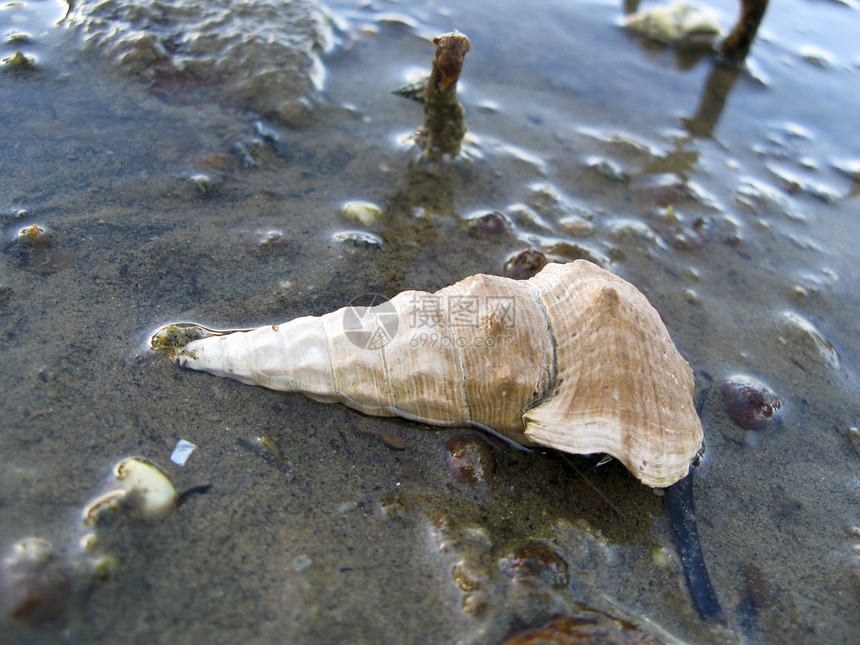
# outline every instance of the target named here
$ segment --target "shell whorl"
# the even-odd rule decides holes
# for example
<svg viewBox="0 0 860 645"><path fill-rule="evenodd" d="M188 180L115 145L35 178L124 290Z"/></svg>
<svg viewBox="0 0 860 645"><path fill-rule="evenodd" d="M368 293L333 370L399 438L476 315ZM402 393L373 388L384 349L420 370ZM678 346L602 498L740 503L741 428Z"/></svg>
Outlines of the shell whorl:
<svg viewBox="0 0 860 645"><path fill-rule="evenodd" d="M690 463L702 446L703 431L693 403L694 381L691 369L674 345L657 311L634 286L609 272L582 260L568 265L549 265L531 281L540 293L554 332L558 373L550 396L524 413L525 436L533 442L576 454L607 453L619 459L643 483L656 487L668 486L687 474Z"/></svg>
<svg viewBox="0 0 860 645"><path fill-rule="evenodd" d="M583 259L567 265L550 264L528 282L487 275L474 275L435 293L407 291L373 308L347 307L320 317L302 317L287 323L191 341L177 353L181 365L280 390L301 392L316 400L341 403L368 414L401 417L442 426L475 425L491 429L520 443L542 445L577 454L608 453L623 462L633 474L648 486L667 486L684 476L702 441L701 425L692 404L693 382L691 370L673 344L657 312L634 286Z"/></svg>
<svg viewBox="0 0 860 645"><path fill-rule="evenodd" d="M319 401L338 402L371 415L397 416L443 426L480 425L494 430L520 442L528 442L523 434L522 411L546 395L555 376L554 348L549 323L535 292L526 283L488 275L475 275L437 292L405 291L375 308L347 307L319 317L303 317L281 324L196 340L185 346L179 354L180 365L278 390L301 392ZM360 318L363 335L358 339L355 324ZM389 339L386 328L397 328ZM397 316L392 326L390 316Z"/></svg>

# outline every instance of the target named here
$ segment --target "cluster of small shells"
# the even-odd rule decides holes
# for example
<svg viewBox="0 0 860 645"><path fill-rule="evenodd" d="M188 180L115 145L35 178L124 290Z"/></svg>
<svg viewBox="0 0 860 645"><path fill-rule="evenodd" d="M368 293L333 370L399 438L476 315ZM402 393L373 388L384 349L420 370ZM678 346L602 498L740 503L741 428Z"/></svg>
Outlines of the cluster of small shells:
<svg viewBox="0 0 860 645"><path fill-rule="evenodd" d="M35 537L25 538L15 543L0 567L0 602L4 614L35 625L46 625L60 622L63 618L76 575L82 578L107 576L116 564L115 558L108 554L94 553L98 543L96 527L100 519L123 506L134 508L144 519L153 520L161 517L176 506L177 493L170 479L157 466L140 457L128 457L117 463L105 490L83 506L81 514L83 534L77 539L81 552L70 559L49 541Z"/></svg>

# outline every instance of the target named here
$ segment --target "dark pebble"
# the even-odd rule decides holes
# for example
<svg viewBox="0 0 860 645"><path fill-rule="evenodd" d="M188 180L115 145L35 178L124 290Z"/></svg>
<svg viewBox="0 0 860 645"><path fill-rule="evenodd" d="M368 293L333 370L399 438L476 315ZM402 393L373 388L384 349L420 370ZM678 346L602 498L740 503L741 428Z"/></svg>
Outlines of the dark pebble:
<svg viewBox="0 0 860 645"><path fill-rule="evenodd" d="M537 274L547 263L546 256L540 250L534 249L527 249L522 251L507 261L504 267L504 273L507 277L519 280L528 279Z"/></svg>
<svg viewBox="0 0 860 645"><path fill-rule="evenodd" d="M13 554L4 560L0 575L0 601L2 605L3 613L35 626L45 626L62 622L64 617L71 588L71 580L62 562L54 553L50 544L39 539L31 538L17 543L14 547Z"/></svg>
<svg viewBox="0 0 860 645"><path fill-rule="evenodd" d="M566 587L569 581L568 567L564 560L554 552L545 546L537 544L531 544L519 548L500 559L500 567L507 576L518 581L525 581L531 579L538 579L558 588Z"/></svg>
<svg viewBox="0 0 860 645"><path fill-rule="evenodd" d="M742 428L757 430L765 427L771 423L782 404L780 398L766 385L755 378L743 375L739 375L726 379L721 386L721 391L724 407L729 416Z"/></svg>
<svg viewBox="0 0 860 645"><path fill-rule="evenodd" d="M493 211L474 218L469 221L470 233L480 236L488 236L499 235L508 229L509 225L508 221L504 215L498 211Z"/></svg>
<svg viewBox="0 0 860 645"><path fill-rule="evenodd" d="M573 616L565 616L554 618L544 625L524 630L511 635L498 645L652 645L665 644L666 640L650 633L627 619L620 619L592 609L584 609Z"/></svg>
<svg viewBox="0 0 860 645"><path fill-rule="evenodd" d="M458 435L448 440L444 446L448 454L447 461L448 469L458 481L473 484L486 480L486 463L489 458L482 441L474 435Z"/></svg>

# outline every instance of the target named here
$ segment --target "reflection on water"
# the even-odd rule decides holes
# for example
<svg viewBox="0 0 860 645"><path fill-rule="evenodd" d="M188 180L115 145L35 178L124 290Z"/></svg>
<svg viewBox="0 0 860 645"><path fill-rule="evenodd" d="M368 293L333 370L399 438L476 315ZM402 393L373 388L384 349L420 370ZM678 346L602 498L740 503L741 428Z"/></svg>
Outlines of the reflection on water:
<svg viewBox="0 0 860 645"><path fill-rule="evenodd" d="M441 10L433 3L334 3L337 47L325 57L325 81L303 123L260 113L219 74L118 75L110 50L80 54L79 32L57 23L66 6L33 0L0 7L7 25L1 59L21 51L37 64L33 71L2 67L0 210L0 420L0 542L14 560L4 598L43 594L43 638L101 642L123 632L129 640L211 641L218 632L264 642L500 642L511 633L561 616L600 611L659 639L847 642L860 626L855 604L858 576L857 459L858 230L854 223L860 168L855 119L858 81L855 5L797 0L770 8L745 69L648 43L619 27L630 2L502 2ZM521 452L488 436L380 419L182 371L144 350L142 342L159 324L181 318L221 329L250 326L334 310L360 294L435 289L477 272L499 273L521 252L560 262L587 256L630 280L649 296L696 374L708 450L695 477L699 532L727 625L702 623L689 600L660 500L614 463ZM422 122L421 106L389 94L433 56L432 36L458 28L473 42L459 87L469 123L464 160L433 174L420 171L402 140ZM177 510L154 523L122 510L99 517L98 541L80 544L80 509L98 494L112 463L136 454L162 468L181 495ZM744 429L725 410L720 384L739 373L766 383L783 405L771 425ZM726 29L737 19L736 2L713 0ZM369 202L379 209L364 220L342 209L345 202ZM183 466L169 459L179 440L197 446ZM30 638L27 624L14 620L3 629L20 643ZM446 446L467 444L469 478ZM161 43L177 61L186 45L170 38Z"/></svg>

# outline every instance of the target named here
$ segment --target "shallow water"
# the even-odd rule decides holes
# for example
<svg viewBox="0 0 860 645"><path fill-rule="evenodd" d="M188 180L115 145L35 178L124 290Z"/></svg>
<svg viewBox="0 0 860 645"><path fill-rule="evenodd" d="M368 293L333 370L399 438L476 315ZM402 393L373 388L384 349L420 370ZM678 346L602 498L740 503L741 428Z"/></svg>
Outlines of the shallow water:
<svg viewBox="0 0 860 645"><path fill-rule="evenodd" d="M127 75L94 50L83 54L57 2L4 4L0 18L31 38L3 46L3 58L19 49L36 59L35 71L1 70L0 317L1 455L0 546L34 535L52 543L72 582L65 616L35 628L5 618L2 632L10 642L90 642L163 640L224 642L497 643L511 632L589 607L632 621L645 631L692 642L849 642L860 628L860 445L849 432L860 424L857 399L860 143L856 135L860 24L856 3L792 1L771 5L746 70L736 74L711 59L653 45L619 27L624 8L607 2L502 2L459 9L428 3L333 4L340 25L310 124L292 127L245 108L216 84L188 78L148 79ZM612 462L521 452L490 437L465 431L480 467L476 482L447 466L451 439L464 433L360 414L179 369L144 346L150 331L168 320L196 320L215 327L242 327L331 311L361 294L439 288L475 272L502 273L506 259L527 246L602 263L646 292L697 376L708 451L695 476L699 530L713 582L727 616L727 624L703 623L690 602L660 499ZM404 138L421 123L421 106L388 93L431 63L431 36L457 27L472 39L460 91L470 129L466 161L432 176L417 172ZM208 484L159 521L145 522L121 511L98 524L98 545L82 549L81 508L101 490L115 462L137 454L161 466L180 491ZM735 372L757 376L773 388L784 402L778 423L760 431L740 429L720 404L719 383ZM490 210L505 212L514 225L498 235L476 235L467 218ZM339 210L347 200L370 200L384 209L377 224L346 221ZM198 446L183 467L169 460L179 438ZM34 223L46 230L46 243L27 244L18 232ZM337 241L342 230L374 234L374 243ZM734 4L718 2L725 26L734 18ZM278 455L257 440L262 434L274 440Z"/></svg>

